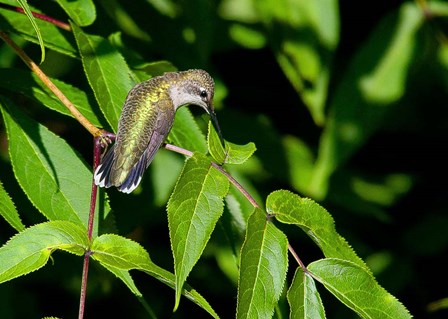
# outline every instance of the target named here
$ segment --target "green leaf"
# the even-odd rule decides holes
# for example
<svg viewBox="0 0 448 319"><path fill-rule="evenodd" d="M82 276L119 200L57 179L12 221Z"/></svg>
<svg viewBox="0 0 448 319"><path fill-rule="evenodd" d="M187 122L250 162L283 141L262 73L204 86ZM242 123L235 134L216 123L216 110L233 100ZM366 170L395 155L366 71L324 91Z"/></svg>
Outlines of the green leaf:
<svg viewBox="0 0 448 319"><path fill-rule="evenodd" d="M203 155L198 153L188 159L167 206L169 227L171 243L173 254L176 279L176 295L175 310L178 306L183 285L188 275L200 257L223 210L223 198L227 194L229 186L228 180L215 168L211 166L211 162Z"/></svg>
<svg viewBox="0 0 448 319"><path fill-rule="evenodd" d="M149 175L151 179L153 188L157 190L153 195L154 204L158 207L164 207L169 199L170 196L178 179L184 165L185 159L180 157L179 155L161 148L158 152L150 166L148 168L150 172Z"/></svg>
<svg viewBox="0 0 448 319"><path fill-rule="evenodd" d="M92 179L92 171L73 149L63 140L38 123L21 113L17 107L10 106L8 101L0 98L0 104L8 136L10 156L14 173L20 185L30 200L38 210L50 220L66 220L87 227L89 210ZM96 233L98 224L96 219L94 229ZM109 209L107 205L105 214L105 217Z"/></svg>
<svg viewBox="0 0 448 319"><path fill-rule="evenodd" d="M141 245L133 241L114 234L104 234L94 239L91 250L92 252L92 258L96 260L102 264L124 270L139 269L145 269L152 265L149 255L141 246Z"/></svg>
<svg viewBox="0 0 448 319"><path fill-rule="evenodd" d="M266 203L266 208L269 213L274 215L277 220L283 223L297 225L318 245L326 257L334 257L350 261L369 271L367 266L356 254L346 241L336 231L333 218L325 209L310 199L301 197L288 191L280 190L271 193L268 197Z"/></svg>
<svg viewBox="0 0 448 319"><path fill-rule="evenodd" d="M142 297L141 293L136 286L128 270L125 270L114 267L108 264L101 263L102 266L115 275L118 279L122 280L124 284L128 287L131 292L138 297Z"/></svg>
<svg viewBox="0 0 448 319"><path fill-rule="evenodd" d="M172 288L175 288L175 278L173 274L159 267L153 263L145 249L139 244L129 239L113 234L105 234L98 237L93 241L92 248L92 258L97 261L107 269L113 273L127 285L133 293L139 296L140 294L128 272L133 269L145 272ZM186 286L181 292L182 294L205 310L215 318L218 318L218 316L203 297L190 287Z"/></svg>
<svg viewBox="0 0 448 319"><path fill-rule="evenodd" d="M398 13L395 12L380 23L366 43L355 56L346 73L343 77L331 103L329 117L321 138L318 156L307 192L314 198L321 199L326 195L331 174L357 150L380 125L385 114L393 103L398 101L402 96L405 90L407 77L415 52L417 34L425 18L422 14L421 9L416 3L404 3Z"/></svg>
<svg viewBox="0 0 448 319"><path fill-rule="evenodd" d="M248 160L253 154L256 150L255 144L251 142L244 145L238 145L225 141L226 149L224 149L218 135L210 121L209 125L207 141L210 154L216 162L220 163L235 164L242 164Z"/></svg>
<svg viewBox="0 0 448 319"><path fill-rule="evenodd" d="M143 41L148 42L152 39L145 31L145 28L142 28L140 23L137 22L134 16L130 15L128 11L130 7L128 3L124 3L116 0L100 0L99 2L102 6L106 13L110 16L112 22L114 20L114 27L119 29L125 34Z"/></svg>
<svg viewBox="0 0 448 319"><path fill-rule="evenodd" d="M58 112L72 117L72 115L69 111L51 91L47 87L43 85L39 78L33 73L19 69L0 68L0 87L16 92L20 93L41 103L47 107ZM95 113L97 107L91 105L88 96L81 90L77 88L56 79L50 79L92 124L98 126L102 126L100 120Z"/></svg>
<svg viewBox="0 0 448 319"><path fill-rule="evenodd" d="M44 44L40 30L30 9L28 5L27 0L16 0L22 8L23 9L25 14L29 20L33 28L36 33L41 50L41 64L45 59L45 49Z"/></svg>
<svg viewBox="0 0 448 319"><path fill-rule="evenodd" d="M175 145L194 152L206 153L207 149L206 141L204 135L198 126L192 115L191 111L186 107L182 107L176 111L175 120L172 128L167 138L169 142Z"/></svg>
<svg viewBox="0 0 448 319"><path fill-rule="evenodd" d="M274 308L282 292L286 276L288 262L287 257L287 240L286 236L267 220L266 214L260 208L255 210L248 222L246 238L241 251L240 271L238 289L237 314L237 318L271 318L273 314Z"/></svg>
<svg viewBox="0 0 448 319"><path fill-rule="evenodd" d="M88 249L89 243L87 236L86 230L76 224L66 221L53 221L36 225L26 229L13 237L4 245L0 249L0 283L22 276L39 269L46 264L52 252L57 249L63 250L74 254L80 256Z"/></svg>
<svg viewBox="0 0 448 319"><path fill-rule="evenodd" d="M35 22L41 34L45 35L45 40L44 45L46 47L66 55L73 57L77 57L77 53L74 41L67 31L57 27L55 25L39 19L35 19ZM0 28L17 33L27 40L37 44L41 43L33 28L30 28L30 22L27 16L8 10L2 10L0 17ZM17 6L17 0L2 0L2 2L15 6ZM40 12L30 6L29 6L34 12Z"/></svg>
<svg viewBox="0 0 448 319"><path fill-rule="evenodd" d="M311 150L303 141L293 136L287 135L282 140L282 144L284 148L289 170L289 177L291 185L298 191L305 194L308 188L313 171L315 159Z"/></svg>
<svg viewBox="0 0 448 319"><path fill-rule="evenodd" d="M378 284L370 273L363 268L349 261L332 258L315 261L309 265L308 269L318 281L322 283L333 295L363 318L403 319L412 317L404 306L394 297Z"/></svg>
<svg viewBox="0 0 448 319"><path fill-rule="evenodd" d="M261 31L249 26L235 23L229 26L229 36L237 43L246 48L255 50L256 49L263 49L266 45L266 37Z"/></svg>
<svg viewBox="0 0 448 319"><path fill-rule="evenodd" d="M96 10L95 6L91 0L79 0L75 1L65 0L55 0L64 10L67 14L77 25L82 26L86 26L91 24L95 21L96 15Z"/></svg>
<svg viewBox="0 0 448 319"><path fill-rule="evenodd" d="M22 222L14 204L11 198L6 191L3 186L2 182L0 180L0 214L12 227L18 231L22 231L25 227Z"/></svg>
<svg viewBox="0 0 448 319"><path fill-rule="evenodd" d="M307 106L314 120L318 125L322 125L325 119L324 110L328 89L330 68L334 52L339 41L339 22L338 1L334 0L319 1L287 0L270 0L254 2L262 20L269 30L269 41L272 46L278 62L286 75Z"/></svg>
<svg viewBox="0 0 448 319"><path fill-rule="evenodd" d="M132 66L134 73L139 80L143 82L153 77L162 75L167 72L174 72L179 70L170 62L163 60L158 61L150 62L144 62L137 65Z"/></svg>
<svg viewBox="0 0 448 319"><path fill-rule="evenodd" d="M306 318L313 319L326 318L323 304L317 289L313 278L308 274L304 272L302 268L298 268L295 273L292 283L288 291L287 296L291 311L290 318Z"/></svg>
<svg viewBox="0 0 448 319"><path fill-rule="evenodd" d="M99 36L85 34L78 26L71 24L81 56L85 73L99 105L106 119L114 131L117 129L119 117L128 92L132 89L134 83L130 79L131 72L124 59L120 53L105 39Z"/></svg>

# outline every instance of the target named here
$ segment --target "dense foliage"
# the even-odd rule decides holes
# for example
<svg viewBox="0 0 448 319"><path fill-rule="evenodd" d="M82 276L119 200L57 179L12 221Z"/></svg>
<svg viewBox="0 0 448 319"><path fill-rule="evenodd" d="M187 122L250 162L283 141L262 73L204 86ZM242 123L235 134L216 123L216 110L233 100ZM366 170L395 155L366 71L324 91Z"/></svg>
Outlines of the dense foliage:
<svg viewBox="0 0 448 319"><path fill-rule="evenodd" d="M334 0L263 0L180 1L164 0L87 0L51 2L0 0L0 84L0 284L0 318L76 317L83 273L83 256L90 258L85 317L165 318L218 317L261 318L379 318L445 318L448 305L442 256L447 253L446 176L448 53L446 30L448 3L441 1L401 1L345 3ZM201 110L184 107L178 111L168 142L186 150L183 155L161 148L139 188L129 195L114 190L99 190L92 239L87 234L92 182L92 137L43 81L21 61L20 47L40 66L42 70L93 126L115 133L124 98L135 84L168 71L201 68L211 73L216 81L215 106L226 143L226 150ZM46 22L30 12L45 14Z"/></svg>

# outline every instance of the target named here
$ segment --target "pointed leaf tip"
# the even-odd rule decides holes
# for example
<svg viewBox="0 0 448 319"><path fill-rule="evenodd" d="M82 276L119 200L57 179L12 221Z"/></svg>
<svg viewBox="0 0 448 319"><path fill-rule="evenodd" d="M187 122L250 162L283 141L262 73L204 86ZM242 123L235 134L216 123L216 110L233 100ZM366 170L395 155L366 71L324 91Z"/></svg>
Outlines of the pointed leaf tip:
<svg viewBox="0 0 448 319"><path fill-rule="evenodd" d="M25 14L29 20L32 26L36 33L41 51L41 59L40 63L43 63L45 59L45 48L42 36L39 28L33 15L31 10L30 9L26 0L17 0L17 1L24 11Z"/></svg>
<svg viewBox="0 0 448 319"><path fill-rule="evenodd" d="M274 214L276 219L282 223L295 225L301 228L320 248L326 257L332 257L339 258L351 261L370 272L367 266L361 258L359 258L352 248L343 237L338 234L336 230L333 217L321 206L312 200L307 198L302 198L298 195L288 191L280 190L271 193L268 197L266 203L266 208L269 213Z"/></svg>
<svg viewBox="0 0 448 319"><path fill-rule="evenodd" d="M406 319L413 318L408 311L398 300L379 285L371 274L363 268L349 261L333 258L329 258L316 261L308 265L308 270L337 298L348 307L353 310L363 318Z"/></svg>
<svg viewBox="0 0 448 319"><path fill-rule="evenodd" d="M200 257L223 210L223 198L227 194L229 186L229 182L219 171L212 167L209 159L197 152L190 158L186 162L182 172L168 203L167 209L170 237L173 254L176 279L176 293L175 310L178 307L183 286L189 273Z"/></svg>
<svg viewBox="0 0 448 319"><path fill-rule="evenodd" d="M37 270L45 265L53 251L59 249L81 256L89 246L86 230L78 225L68 221L51 221L30 227L19 233L13 237L4 245L0 249L0 283L11 280Z"/></svg>
<svg viewBox="0 0 448 319"><path fill-rule="evenodd" d="M25 227L22 222L15 206L11 198L4 188L2 183L0 180L0 213L3 217L12 227L18 231L22 231Z"/></svg>

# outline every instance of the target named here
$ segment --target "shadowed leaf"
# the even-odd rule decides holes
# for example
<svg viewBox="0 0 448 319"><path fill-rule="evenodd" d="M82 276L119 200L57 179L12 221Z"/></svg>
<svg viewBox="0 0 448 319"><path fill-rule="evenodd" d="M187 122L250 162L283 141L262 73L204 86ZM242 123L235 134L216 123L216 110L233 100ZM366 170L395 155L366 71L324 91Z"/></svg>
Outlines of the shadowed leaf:
<svg viewBox="0 0 448 319"><path fill-rule="evenodd" d="M134 85L130 78L131 72L122 56L106 39L99 36L86 34L76 25L72 24L73 30L82 60L85 73L99 105L106 119L109 123L112 129L116 131L121 110L127 95Z"/></svg>
<svg viewBox="0 0 448 319"><path fill-rule="evenodd" d="M4 188L0 180L0 214L12 227L18 231L22 231L25 227L22 222L15 206L11 198L8 194Z"/></svg>

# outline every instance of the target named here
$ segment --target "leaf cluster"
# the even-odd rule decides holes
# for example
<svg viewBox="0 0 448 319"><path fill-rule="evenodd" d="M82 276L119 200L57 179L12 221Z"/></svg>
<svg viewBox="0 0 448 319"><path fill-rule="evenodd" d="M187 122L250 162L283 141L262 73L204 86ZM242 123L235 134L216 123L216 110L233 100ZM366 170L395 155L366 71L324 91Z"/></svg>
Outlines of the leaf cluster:
<svg viewBox="0 0 448 319"><path fill-rule="evenodd" d="M0 8L0 31L42 61L42 70L93 126L115 132L123 103L129 90L137 83L172 70L200 67L211 71L216 80L215 104L226 141L224 148L212 126L193 109L180 108L167 141L186 150L187 158L161 149L140 187L132 195L101 191L96 204L92 239L87 233L92 185L91 138L44 82L21 64L6 45L0 48L0 106L2 122L0 139L7 141L7 148L0 150L0 214L10 227L0 235L0 296L18 294L36 281L38 286L62 284L66 299L78 299L81 273L72 264L82 264L82 256L93 260L89 282L94 298L87 297L87 316L116 315L123 309L122 317L167 317L173 310L181 317L290 318L316 318L358 316L362 318L411 318L408 309L374 279L389 255L381 252L376 263L367 243L358 241L358 231L346 226L353 218L384 225L393 219L387 210L410 190L414 179L408 174L396 173L377 176L358 171L350 162L384 124L395 108L406 100L408 88L424 45L431 56L441 82L447 85L447 44L427 28L429 13L435 21L448 15L447 3L431 1L421 6L407 1L384 17L343 67L335 65L340 38L341 18L338 1L194 1L190 4L173 1L140 1L131 4L118 1L56 1L58 6L18 1L25 14ZM259 64L246 93L237 86L249 73L235 60L223 63L219 57L233 51L270 52L268 64L276 64L283 83L276 87L269 66ZM77 309L36 306L25 309L2 308L1 317L56 315L69 318ZM297 118L286 108L286 84L300 104L316 136L297 134ZM133 295L129 304L109 303L108 310L100 310L98 299L111 300ZM344 221L345 239L336 229L334 219ZM237 109L246 100L256 106L247 105L246 114ZM52 16L48 21L39 20L33 12ZM241 71L226 80L226 69ZM53 279L44 271L59 268ZM263 105L268 105L270 120L263 115ZM17 6L14 0L1 0L2 4ZM242 90L240 102L231 92ZM373 258L360 258L352 245L364 255ZM262 81L269 82L265 93ZM57 249L70 254L54 254ZM183 295L193 303L181 301ZM332 215L322 206L331 207Z"/></svg>

